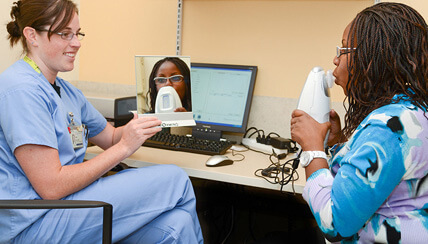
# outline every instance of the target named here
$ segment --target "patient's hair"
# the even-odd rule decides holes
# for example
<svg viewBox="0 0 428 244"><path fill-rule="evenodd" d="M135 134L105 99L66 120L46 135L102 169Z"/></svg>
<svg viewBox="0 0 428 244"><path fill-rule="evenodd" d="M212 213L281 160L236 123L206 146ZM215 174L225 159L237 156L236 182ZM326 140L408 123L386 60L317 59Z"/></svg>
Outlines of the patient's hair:
<svg viewBox="0 0 428 244"><path fill-rule="evenodd" d="M23 29L28 26L33 28L38 31L43 30L48 30L48 35L49 39L54 33L60 32L69 24L73 17L74 13L78 13L77 7L71 0L18 0L20 1L14 2L10 13L12 20L7 25L7 30L9 34L8 38L12 47L21 40L23 47L23 53L28 53L28 48L25 37L23 34ZM53 25L56 28L52 29Z"/></svg>
<svg viewBox="0 0 428 244"><path fill-rule="evenodd" d="M398 3L379 3L365 9L356 16L351 25L347 43L348 47L356 47L355 51L351 53L351 57L348 67L349 75L346 89L348 106L345 118L344 135L348 138L367 115L374 110L392 102L393 95L400 94L405 94L414 105L426 111L428 103L427 83L428 79L428 49L427 24L421 15L414 9L406 5Z"/></svg>

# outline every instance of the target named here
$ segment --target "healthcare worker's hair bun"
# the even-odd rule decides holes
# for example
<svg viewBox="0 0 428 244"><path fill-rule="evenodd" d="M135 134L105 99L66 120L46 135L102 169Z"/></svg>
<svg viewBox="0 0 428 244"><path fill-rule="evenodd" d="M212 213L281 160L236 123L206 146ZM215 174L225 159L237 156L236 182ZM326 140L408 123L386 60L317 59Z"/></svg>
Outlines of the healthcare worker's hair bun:
<svg viewBox="0 0 428 244"><path fill-rule="evenodd" d="M22 35L22 31L19 26L18 21L18 20L20 17L20 9L21 1L16 1L18 2L14 2L14 5L11 10L10 16L12 17L12 21L7 24L7 30L10 36L9 37L10 42L11 46L12 46L18 42Z"/></svg>

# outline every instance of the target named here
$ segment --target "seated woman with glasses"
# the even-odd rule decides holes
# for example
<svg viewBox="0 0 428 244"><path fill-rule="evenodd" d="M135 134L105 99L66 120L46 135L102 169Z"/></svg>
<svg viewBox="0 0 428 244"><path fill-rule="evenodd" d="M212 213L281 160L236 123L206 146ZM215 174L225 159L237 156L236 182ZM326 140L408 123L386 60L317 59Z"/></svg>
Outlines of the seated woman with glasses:
<svg viewBox="0 0 428 244"><path fill-rule="evenodd" d="M177 57L166 57L166 58L159 60L154 66L150 75L149 80L149 84L148 97L150 97L150 113L155 113L155 105L157 96L160 89L165 86L172 86L178 94L181 101L183 107L176 108L174 112L185 112L192 111L191 96L190 70L185 62L181 59Z"/></svg>
<svg viewBox="0 0 428 244"><path fill-rule="evenodd" d="M113 207L112 243L203 243L203 238L196 210L196 200L191 181L184 170L174 165L164 165L127 169L108 177L101 176L138 150L147 139L160 131L161 121L154 117L134 118L124 126L115 128L91 105L80 90L58 76L59 72L73 71L76 56L80 49L82 33L76 4L69 0L18 0L12 4L11 20L6 26L11 47L22 43L25 57L17 61L0 74L0 199L98 200L110 203ZM0 243L101 243L102 218L103 210L77 209L27 210L0 210ZM105 150L94 158L83 161L89 142Z"/></svg>
<svg viewBox="0 0 428 244"><path fill-rule="evenodd" d="M320 124L303 111L293 110L291 122L291 138L301 145L302 154L318 156L300 158L300 163L305 169L307 180L302 196L308 203L321 230L329 241L347 243L426 243L428 239L428 89L428 30L426 22L419 13L409 6L397 3L378 3L360 12L344 31L342 39L342 47L338 47L333 62L336 66L333 74L336 78L336 84L342 87L346 96L347 106L343 131L338 114L332 110L330 114L330 122ZM333 146L331 159L327 161L325 156L323 142L329 128L328 146Z"/></svg>

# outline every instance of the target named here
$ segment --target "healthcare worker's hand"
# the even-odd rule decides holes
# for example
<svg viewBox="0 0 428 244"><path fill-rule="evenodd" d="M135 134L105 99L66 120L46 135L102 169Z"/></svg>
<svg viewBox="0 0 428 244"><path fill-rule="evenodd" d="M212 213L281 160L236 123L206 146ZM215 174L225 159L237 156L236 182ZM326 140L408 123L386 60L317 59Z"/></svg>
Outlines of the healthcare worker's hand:
<svg viewBox="0 0 428 244"><path fill-rule="evenodd" d="M119 144L123 145L129 149L129 155L135 152L148 138L152 137L156 133L161 131L161 121L155 117L146 117L138 118L138 114L134 114L134 118L124 126L122 132L122 136L119 142Z"/></svg>
<svg viewBox="0 0 428 244"><path fill-rule="evenodd" d="M297 142L301 146L303 151L324 151L324 139L326 136L327 132L331 125L330 122L320 124L304 111L295 109L292 113L291 126L290 125L291 133L291 139Z"/></svg>

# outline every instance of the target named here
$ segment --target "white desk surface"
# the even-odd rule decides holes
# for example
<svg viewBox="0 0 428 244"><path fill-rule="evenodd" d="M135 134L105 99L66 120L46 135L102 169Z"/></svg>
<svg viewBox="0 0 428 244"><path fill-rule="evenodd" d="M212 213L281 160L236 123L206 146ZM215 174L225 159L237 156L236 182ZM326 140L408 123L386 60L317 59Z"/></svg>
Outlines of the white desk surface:
<svg viewBox="0 0 428 244"><path fill-rule="evenodd" d="M239 152L245 156L245 160L236 162L230 165L217 167L208 167L204 164L210 156L206 155L168 150L146 147L142 147L122 162L132 167L142 167L160 164L174 164L185 170L189 176L198 178L218 181L275 190L280 190L281 186L278 184L272 184L261 178L254 175L254 172L258 169L267 168L270 164L269 156L251 151ZM294 191L297 193L302 193L305 183L305 172L300 166L297 170L300 178L294 182ZM88 160L100 154L103 150L96 146L88 148L85 157ZM229 149L225 155L231 159L240 160L242 157L238 155L232 156L232 151ZM283 191L293 192L293 188L291 182L283 187ZM281 163L296 156L293 154L285 159L281 160Z"/></svg>

